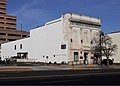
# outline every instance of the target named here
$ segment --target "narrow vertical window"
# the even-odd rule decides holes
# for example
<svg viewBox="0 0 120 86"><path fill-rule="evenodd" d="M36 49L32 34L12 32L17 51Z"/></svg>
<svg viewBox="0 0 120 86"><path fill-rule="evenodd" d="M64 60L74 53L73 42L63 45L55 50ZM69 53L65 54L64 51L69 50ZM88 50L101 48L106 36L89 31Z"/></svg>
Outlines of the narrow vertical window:
<svg viewBox="0 0 120 86"><path fill-rule="evenodd" d="M16 50L16 45L14 45L14 50Z"/></svg>
<svg viewBox="0 0 120 86"><path fill-rule="evenodd" d="M91 44L93 44L93 41L91 41Z"/></svg>
<svg viewBox="0 0 120 86"><path fill-rule="evenodd" d="M71 40L71 44L73 42L72 38Z"/></svg>
<svg viewBox="0 0 120 86"><path fill-rule="evenodd" d="M22 49L22 44L20 44L20 49Z"/></svg>
<svg viewBox="0 0 120 86"><path fill-rule="evenodd" d="M81 40L82 45L83 44L83 40Z"/></svg>

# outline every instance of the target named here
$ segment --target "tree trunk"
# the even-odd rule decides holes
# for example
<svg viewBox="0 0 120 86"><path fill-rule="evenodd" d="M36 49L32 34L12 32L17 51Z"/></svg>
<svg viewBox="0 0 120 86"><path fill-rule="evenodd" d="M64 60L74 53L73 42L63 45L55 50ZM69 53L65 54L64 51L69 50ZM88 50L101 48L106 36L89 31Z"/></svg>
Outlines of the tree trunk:
<svg viewBox="0 0 120 86"><path fill-rule="evenodd" d="M109 57L107 57L107 67L109 67Z"/></svg>

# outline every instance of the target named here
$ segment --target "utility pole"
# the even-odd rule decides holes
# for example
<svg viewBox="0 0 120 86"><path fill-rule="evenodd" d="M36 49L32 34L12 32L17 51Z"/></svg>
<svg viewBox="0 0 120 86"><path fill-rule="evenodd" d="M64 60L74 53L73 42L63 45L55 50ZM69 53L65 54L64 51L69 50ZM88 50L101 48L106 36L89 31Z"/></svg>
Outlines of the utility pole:
<svg viewBox="0 0 120 86"><path fill-rule="evenodd" d="M21 26L21 32L23 28L23 27L22 23Z"/></svg>

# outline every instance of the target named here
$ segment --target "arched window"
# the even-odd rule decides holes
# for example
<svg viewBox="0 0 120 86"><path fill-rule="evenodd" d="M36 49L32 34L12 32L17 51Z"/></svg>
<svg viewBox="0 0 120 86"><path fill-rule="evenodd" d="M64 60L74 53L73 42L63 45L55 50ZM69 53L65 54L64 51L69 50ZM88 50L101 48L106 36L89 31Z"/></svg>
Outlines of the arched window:
<svg viewBox="0 0 120 86"><path fill-rule="evenodd" d="M20 49L24 48L23 47L21 43L20 45Z"/></svg>
<svg viewBox="0 0 120 86"><path fill-rule="evenodd" d="M14 45L14 50L16 50L16 45Z"/></svg>

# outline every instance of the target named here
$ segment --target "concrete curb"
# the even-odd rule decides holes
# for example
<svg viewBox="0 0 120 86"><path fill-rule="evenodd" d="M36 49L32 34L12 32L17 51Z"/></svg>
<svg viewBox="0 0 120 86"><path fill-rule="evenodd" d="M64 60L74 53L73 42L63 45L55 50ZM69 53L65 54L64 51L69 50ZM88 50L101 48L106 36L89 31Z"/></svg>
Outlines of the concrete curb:
<svg viewBox="0 0 120 86"><path fill-rule="evenodd" d="M73 68L70 70L91 70L92 69L93 70L97 70L101 68Z"/></svg>
<svg viewBox="0 0 120 86"><path fill-rule="evenodd" d="M22 71L20 72L25 71L34 71L30 68L0 68L0 72L19 72Z"/></svg>

